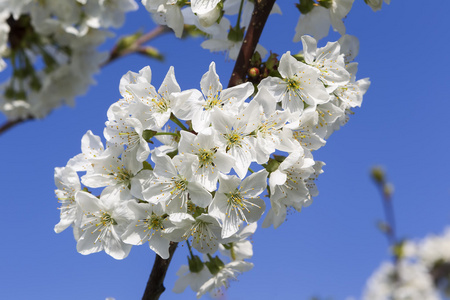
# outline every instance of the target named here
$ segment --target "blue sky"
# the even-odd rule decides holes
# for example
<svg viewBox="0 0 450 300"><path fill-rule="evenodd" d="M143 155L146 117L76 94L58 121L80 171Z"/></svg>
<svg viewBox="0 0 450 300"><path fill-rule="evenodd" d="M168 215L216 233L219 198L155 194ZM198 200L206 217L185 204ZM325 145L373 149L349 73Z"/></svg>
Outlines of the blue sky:
<svg viewBox="0 0 450 300"><path fill-rule="evenodd" d="M360 297L367 279L383 260L390 259L385 238L376 228L376 222L383 219L380 197L369 177L370 166L384 165L395 187L394 202L399 237L421 238L430 233L441 233L450 221L449 155L450 99L446 90L450 81L448 48L450 44L448 13L450 6L449 2L395 1L375 14L362 0L356 0L346 20L347 33L359 37L360 45L358 78L370 77L372 84L364 99L363 105L343 128L331 136L326 146L314 153L314 158L327 163L317 183L320 193L312 205L301 212L289 215L286 223L276 230L259 228L253 238L255 268L232 283L226 294L227 299L306 299L316 296L344 299L348 296ZM153 73L152 83L159 87L170 65L174 66L177 79L183 89L198 88L201 76L207 71L210 61L215 60L222 83L226 86L234 64L222 54L212 54L200 48L201 39L177 40L168 35L157 39L151 44L165 54L166 62L158 62L134 55L108 65L96 78L98 83L76 101L76 106L57 109L44 120L25 123L0 136L0 153L4 170L0 173L1 207L0 225L2 236L0 266L0 299L76 299L93 300L114 297L118 300L139 299L143 292L155 255L145 246L134 247L126 259L118 261L103 253L84 256L76 252L76 243L69 229L56 235L52 228L59 220L58 204L54 195L53 168L65 165L68 159L80 152L81 137L89 129L102 136L107 108L120 98L118 84L121 76L130 70L136 71L149 64ZM278 54L301 51L301 43L291 43L298 16L292 1L279 1L284 15L271 15L260 44ZM189 290L179 295L171 292L179 266L186 263L187 250L185 246L177 249L166 279L167 290L161 299L192 299L195 295ZM127 25L117 34L131 33L138 29L149 30L155 25L141 6L140 11L127 16ZM334 33L320 42L336 41L340 37Z"/></svg>

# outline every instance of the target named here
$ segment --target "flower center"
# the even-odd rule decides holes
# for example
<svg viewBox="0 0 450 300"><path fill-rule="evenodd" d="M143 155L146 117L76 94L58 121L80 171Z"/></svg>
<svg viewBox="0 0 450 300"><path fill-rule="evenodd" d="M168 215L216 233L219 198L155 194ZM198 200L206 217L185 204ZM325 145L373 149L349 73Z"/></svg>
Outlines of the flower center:
<svg viewBox="0 0 450 300"><path fill-rule="evenodd" d="M171 192L171 194L177 194L179 193L187 190L188 181L180 176L179 175L178 179L174 180L174 188Z"/></svg>
<svg viewBox="0 0 450 300"><path fill-rule="evenodd" d="M100 223L96 224L96 226L99 226L100 224L105 227L107 227L111 225L117 225L117 222L113 219L109 213L105 212L104 212L101 217Z"/></svg>
<svg viewBox="0 0 450 300"><path fill-rule="evenodd" d="M156 231L164 229L163 228L162 219L161 217L156 215L155 216L154 212L150 218L145 220L146 221L148 230L152 230Z"/></svg>
<svg viewBox="0 0 450 300"><path fill-rule="evenodd" d="M225 134L224 136L227 141L227 145L226 150L227 151L236 146L241 146L241 144L242 136L239 134L235 132L233 132L229 134Z"/></svg>
<svg viewBox="0 0 450 300"><path fill-rule="evenodd" d="M158 113L163 113L167 111L169 107L167 100L165 98L158 94L157 98L153 98L152 101L153 104L155 108Z"/></svg>
<svg viewBox="0 0 450 300"><path fill-rule="evenodd" d="M219 99L219 95L217 94L213 95L209 95L207 98L206 104L204 106L205 110L210 110L216 106L220 105L221 103L221 99Z"/></svg>
<svg viewBox="0 0 450 300"><path fill-rule="evenodd" d="M214 155L216 151L212 149L199 149L199 151L197 155L200 163L200 168L209 166L210 165L214 165L213 162Z"/></svg>
<svg viewBox="0 0 450 300"><path fill-rule="evenodd" d="M292 78L288 78L284 79L287 84L288 89L291 90L296 90L300 89L300 83L296 80Z"/></svg>
<svg viewBox="0 0 450 300"><path fill-rule="evenodd" d="M229 205L238 206L239 206L242 208L246 208L246 206L244 203L244 199L239 191L240 190L237 190L231 193L228 193L224 194L228 197L228 201Z"/></svg>
<svg viewBox="0 0 450 300"><path fill-rule="evenodd" d="M121 167L117 167L117 171L115 174L115 180L116 180L120 183L126 186L129 186L131 182L131 177L132 179L133 175L130 171L125 168Z"/></svg>

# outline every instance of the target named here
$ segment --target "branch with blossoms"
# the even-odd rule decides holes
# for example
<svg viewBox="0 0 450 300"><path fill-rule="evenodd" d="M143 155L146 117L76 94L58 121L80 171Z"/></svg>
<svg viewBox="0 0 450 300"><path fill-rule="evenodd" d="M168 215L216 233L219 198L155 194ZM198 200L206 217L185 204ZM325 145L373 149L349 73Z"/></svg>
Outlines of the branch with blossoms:
<svg viewBox="0 0 450 300"><path fill-rule="evenodd" d="M168 27L160 25L147 33L143 34L139 32L131 35L120 38L117 43L110 52L106 60L103 56L95 62L96 67L92 68L88 73L92 72L94 73L107 65L120 58L134 53L138 53L153 59L162 60L164 56L155 48L145 44L159 36L168 32ZM11 118L0 126L0 135L18 125L28 121L39 119L51 111L54 107L49 107L45 113L33 111L29 104L26 100L29 95L36 97L36 95L32 95L30 91L23 90L18 90L11 84L15 81L23 81L22 74L16 80L13 76L10 87L6 89L4 97L15 101L6 101L2 110ZM20 74L31 71L32 65L24 66L14 63L16 54L14 54L16 50L20 53L25 49L21 48L15 50L23 43L23 39L30 39L30 33L26 34L26 32L34 32L31 24L22 20L15 21L11 16L8 20L10 26L9 39L11 46L12 53L10 54L13 68L13 74ZM32 75L36 81L36 86L30 86L31 90L41 90L41 82L47 79L38 79L37 75ZM49 65L54 64L61 64L47 58ZM55 99L54 103L47 103L51 106L57 106L59 102ZM49 55L41 53L44 57ZM19 100L13 100L15 98L22 98ZM52 46L61 47L56 44ZM46 66L51 69L55 67ZM99 45L95 43L93 47ZM30 74L34 74L33 70Z"/></svg>
<svg viewBox="0 0 450 300"><path fill-rule="evenodd" d="M182 37L187 28L193 28L207 38L200 46L211 51L222 51L236 63L228 87L224 89L213 61L200 81L200 89L181 89L175 76L174 68L170 67L159 89L153 85L151 67L144 67L137 73L130 71L120 79L119 89L122 99L110 106L104 134L105 142L88 130L81 140L81 153L69 160L65 167L55 169L56 194L60 204L60 221L53 230L58 233L72 227L79 254L86 255L103 251L116 259L125 259L133 246L145 244L157 255L144 295L144 299L158 299L165 289L163 281L178 243L186 243L189 253L187 264L180 267L173 292L183 292L188 285L200 297L207 293L218 293L240 274L252 270L253 247L248 238L257 230L257 221L262 221L262 227L279 227L285 220L288 211L298 211L311 204L318 192L315 181L322 172L323 162L315 160L313 153L324 145L329 136L347 122L355 107L359 107L370 83L368 79L356 80L358 43L356 38L345 34L344 20L354 0L300 0L298 7L301 13L294 40L302 42L303 52L294 54L287 50L280 58L275 53L265 59L267 51L258 43L269 15L282 12L274 0L186 0L141 0L159 27L144 35L136 34L121 39L110 54L98 52L97 48L108 36L108 29L122 26L125 13L139 8L134 0L98 1L94 0L53 1L6 0L0 3L0 72L7 66L3 58L8 58L13 68L12 76L3 86L0 109L10 119L0 129L1 133L27 120L42 118L63 103L72 104L76 96L85 92L102 66L131 53L141 53L157 59L161 57L157 50L143 44L172 28L176 37ZM317 30L331 27L343 35L339 41L318 46L318 39L327 35ZM365 1L373 8L382 4ZM237 17L233 27L230 16Z"/></svg>
<svg viewBox="0 0 450 300"><path fill-rule="evenodd" d="M132 246L147 243L157 256L148 285L156 291L152 296L145 291L144 298L157 299L164 289L162 281L177 243L187 242L190 253L187 265L180 267L174 291L181 292L189 285L200 297L208 292L217 293L239 274L251 270L254 264L247 261L253 254L252 246L248 239L256 230L258 222L266 212L262 227L278 227L285 221L288 209L298 211L310 204L318 193L315 182L325 163L314 160L313 152L325 145L325 140L348 120L352 108L360 106L369 84L367 79L356 80L356 63L351 62L355 55L351 37L319 47L316 40L309 36L302 36L303 54L294 56L288 51L282 55L276 68L278 76L266 76L257 85L257 91L252 82L245 82L223 89L214 61L200 80L200 90L194 89L182 90L176 80L174 68L170 68L158 91L151 83L152 76L150 67L146 67L135 73L130 71L122 77L119 89L123 98L109 107L105 131L106 146L99 137L88 131L82 140L82 153L72 158L64 168L55 168L55 182L58 186L57 195L61 202L61 222L55 226L55 232L61 232L70 226L74 227L78 252L88 254L103 251L117 259L126 258ZM257 41L242 43L241 53L256 45ZM93 196L90 190L104 188L99 196ZM267 203L262 199L263 194L269 197ZM84 172L80 182L78 172Z"/></svg>

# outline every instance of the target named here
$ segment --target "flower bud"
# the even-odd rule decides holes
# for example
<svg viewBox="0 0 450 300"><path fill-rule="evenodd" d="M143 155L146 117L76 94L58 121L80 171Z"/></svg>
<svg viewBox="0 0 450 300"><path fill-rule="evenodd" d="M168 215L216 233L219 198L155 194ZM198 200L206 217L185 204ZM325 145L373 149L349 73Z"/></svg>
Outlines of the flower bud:
<svg viewBox="0 0 450 300"><path fill-rule="evenodd" d="M258 68L254 67L252 68L250 68L248 72L248 73L251 78L255 78L259 76L260 74L260 72Z"/></svg>
<svg viewBox="0 0 450 300"><path fill-rule="evenodd" d="M133 45L142 35L142 32L137 32L137 33L130 35L124 37L120 39L117 45L117 49L116 51L120 53L122 51L127 49Z"/></svg>
<svg viewBox="0 0 450 300"><path fill-rule="evenodd" d="M383 184L385 181L385 175L384 170L380 167L373 167L371 171L371 175L374 180L377 184Z"/></svg>
<svg viewBox="0 0 450 300"><path fill-rule="evenodd" d="M145 47L140 47L139 52L140 53L145 55L151 58L153 58L157 60L162 61L164 60L164 56L155 48L150 46L143 46Z"/></svg>

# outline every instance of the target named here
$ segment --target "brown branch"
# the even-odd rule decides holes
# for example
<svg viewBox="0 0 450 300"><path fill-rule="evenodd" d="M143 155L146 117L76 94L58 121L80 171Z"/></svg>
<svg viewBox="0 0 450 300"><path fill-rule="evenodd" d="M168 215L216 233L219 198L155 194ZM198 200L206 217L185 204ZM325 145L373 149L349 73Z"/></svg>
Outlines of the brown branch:
<svg viewBox="0 0 450 300"><path fill-rule="evenodd" d="M275 2L275 0L256 0L254 4L254 9L250 23L242 44L237 60L229 82L228 87L232 87L245 82L245 78L250 65L251 59L258 43L264 27L270 13Z"/></svg>
<svg viewBox="0 0 450 300"><path fill-rule="evenodd" d="M147 284L142 300L155 300L159 299L160 295L166 290L163 284L166 274L174 253L177 247L178 243L174 242L170 242L169 253L169 259L162 259L158 254L156 256L152 270L148 280Z"/></svg>
<svg viewBox="0 0 450 300"><path fill-rule="evenodd" d="M7 121L2 125L0 127L0 135L2 134L13 127L20 124L30 120L32 120L35 118L31 116L27 116L27 117L20 119Z"/></svg>
<svg viewBox="0 0 450 300"><path fill-rule="evenodd" d="M139 53L143 51L143 45L149 41L165 33L170 32L167 26L160 25L155 28L147 33L138 38L133 44L127 48L123 50L119 49L119 44L116 44L110 53L109 58L100 66L102 67L108 64L121 57L134 53Z"/></svg>

